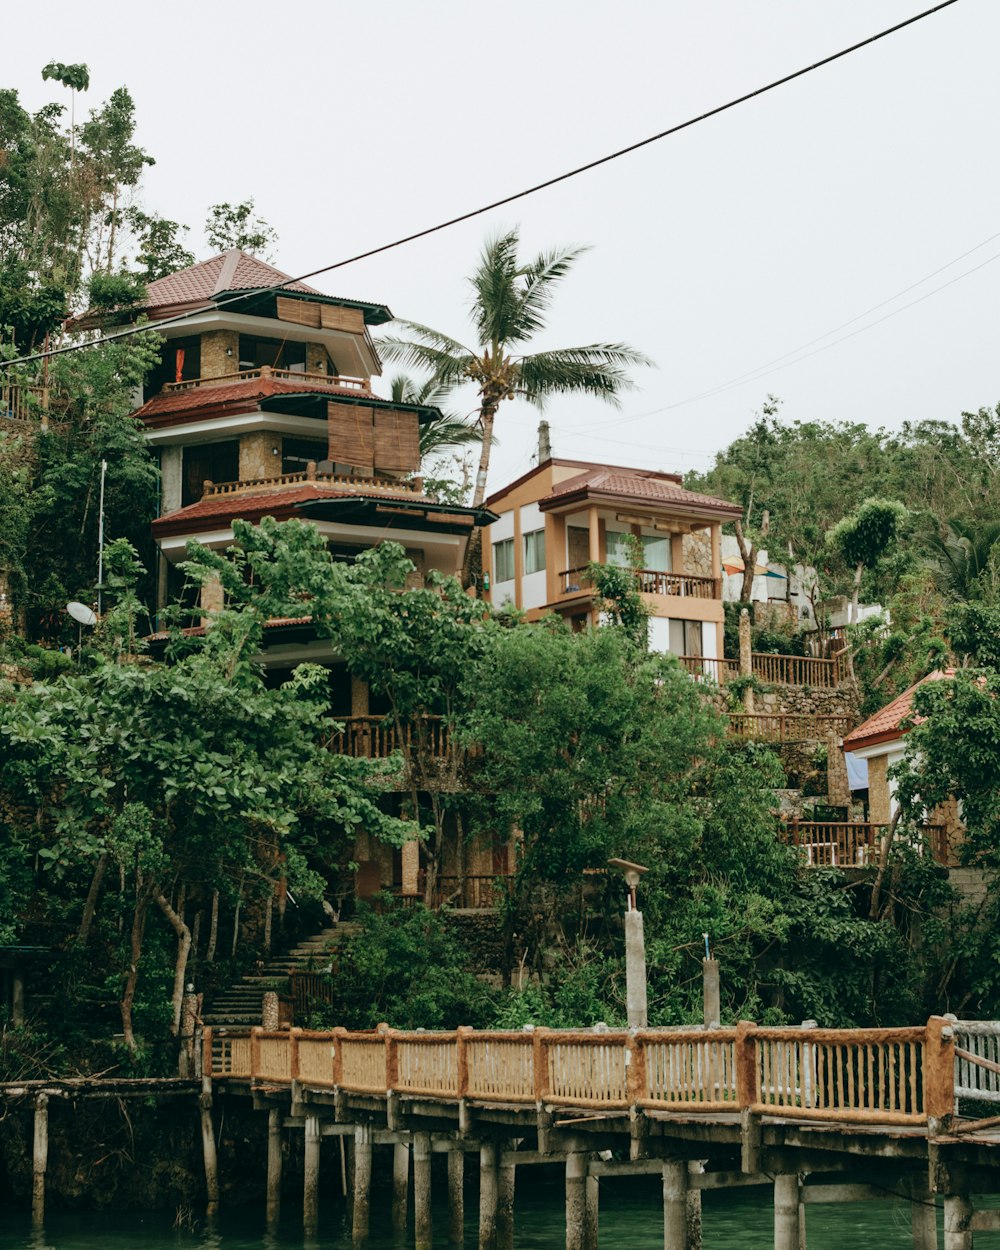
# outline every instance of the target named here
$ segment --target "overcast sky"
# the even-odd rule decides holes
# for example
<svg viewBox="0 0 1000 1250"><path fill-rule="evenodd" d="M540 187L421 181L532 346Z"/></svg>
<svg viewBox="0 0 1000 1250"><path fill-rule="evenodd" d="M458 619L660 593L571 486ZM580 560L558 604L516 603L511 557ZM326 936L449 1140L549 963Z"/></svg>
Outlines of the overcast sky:
<svg viewBox="0 0 1000 1250"><path fill-rule="evenodd" d="M875 45L690 130L492 214L315 281L327 293L384 302L399 314L466 338L467 275L488 232L520 224L526 251L576 242L593 245L560 292L543 347L622 339L654 358L657 369L640 371L620 413L589 399L553 401L548 411L556 455L680 471L703 466L747 425L769 391L781 397L785 418L847 419L895 428L905 420L946 419L998 401L996 297L1000 258L997 121L1000 116L1000 4L995 0L962 1ZM95 107L124 82L137 102L138 140L157 160L144 179L146 208L191 225L191 250L207 256L202 230L207 204L250 197L279 233L277 265L293 275L317 268L477 206L644 137L812 62L930 6L930 0L512 0L500 6L448 0L369 3L177 0L165 5L49 0L43 8L4 4L0 52L0 85L17 87L29 109L61 96L62 89L39 76L48 59L89 63L92 86L77 108ZM530 467L538 415L524 404L509 404L502 414L490 485L494 489ZM979 269L871 328L862 328L981 264Z"/></svg>

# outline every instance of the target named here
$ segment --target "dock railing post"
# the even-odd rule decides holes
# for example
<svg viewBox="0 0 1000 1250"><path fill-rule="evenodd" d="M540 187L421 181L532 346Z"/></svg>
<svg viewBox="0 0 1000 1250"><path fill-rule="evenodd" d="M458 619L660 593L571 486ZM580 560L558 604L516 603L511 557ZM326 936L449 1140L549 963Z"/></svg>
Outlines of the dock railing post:
<svg viewBox="0 0 1000 1250"><path fill-rule="evenodd" d="M954 1115L955 1105L954 1081L955 1049L954 1031L950 1021L940 1016L932 1016L926 1024L923 1060L923 1081L924 1113L927 1117L929 1135L934 1136L947 1130Z"/></svg>
<svg viewBox="0 0 1000 1250"><path fill-rule="evenodd" d="M752 1022L740 1021L737 1026L735 1044L736 1105L739 1109L741 1121L741 1170L751 1174L759 1171L761 1135L760 1130L760 1117L753 1109L760 1099L756 1032L758 1027Z"/></svg>
<svg viewBox="0 0 1000 1250"><path fill-rule="evenodd" d="M646 1158L649 1125L643 1108L639 1104L646 1098L647 1089L645 1044L641 1036L631 1032L626 1041L626 1089L629 1106L630 1140L630 1160Z"/></svg>
<svg viewBox="0 0 1000 1250"><path fill-rule="evenodd" d="M37 1231L44 1222L46 1175L48 1151L48 1094L41 1092L36 1095L34 1103L32 1175L32 1222Z"/></svg>
<svg viewBox="0 0 1000 1250"><path fill-rule="evenodd" d="M271 1107L268 1112L267 1178L266 1185L266 1220L268 1227L272 1231L277 1225L280 1215L281 1180L282 1170L282 1113L279 1108Z"/></svg>

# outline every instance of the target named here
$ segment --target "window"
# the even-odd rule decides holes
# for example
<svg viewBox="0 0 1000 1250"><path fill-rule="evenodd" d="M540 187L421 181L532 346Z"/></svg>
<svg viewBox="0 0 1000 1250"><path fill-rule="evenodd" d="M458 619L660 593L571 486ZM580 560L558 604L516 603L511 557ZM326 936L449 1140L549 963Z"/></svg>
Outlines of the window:
<svg viewBox="0 0 1000 1250"><path fill-rule="evenodd" d="M196 379L200 376L200 338L193 336L171 339L164 343L160 362L147 377L144 394L146 398L159 393L165 384Z"/></svg>
<svg viewBox="0 0 1000 1250"><path fill-rule="evenodd" d="M546 567L545 554L545 533L544 528L529 532L523 536L524 550L524 573L527 575L543 571Z"/></svg>
<svg viewBox="0 0 1000 1250"><path fill-rule="evenodd" d="M663 572L671 572L670 538L653 535L643 535L637 540L629 533L608 530L606 534L607 563L619 567L631 567L634 559L634 549L636 541L641 545L642 568L650 571Z"/></svg>
<svg viewBox="0 0 1000 1250"><path fill-rule="evenodd" d="M232 440L210 444L201 444L185 447L183 451L182 507L200 501L204 493L204 481L209 480L215 483L232 482L239 478L239 441Z"/></svg>
<svg viewBox="0 0 1000 1250"><path fill-rule="evenodd" d="M296 372L306 372L306 348L304 343L292 341L255 337L240 334L239 339L239 367L241 371L257 369L265 365Z"/></svg>
<svg viewBox="0 0 1000 1250"><path fill-rule="evenodd" d="M606 560L608 564L617 567L630 567L632 563L632 536L630 532L620 532L607 530L606 535Z"/></svg>
<svg viewBox="0 0 1000 1250"><path fill-rule="evenodd" d="M493 544L494 579L497 583L514 580L514 542L512 537Z"/></svg>
<svg viewBox="0 0 1000 1250"><path fill-rule="evenodd" d="M319 463L327 458L328 448L325 442L291 438L282 438L282 473L287 474L301 472L305 472L308 462L313 461Z"/></svg>

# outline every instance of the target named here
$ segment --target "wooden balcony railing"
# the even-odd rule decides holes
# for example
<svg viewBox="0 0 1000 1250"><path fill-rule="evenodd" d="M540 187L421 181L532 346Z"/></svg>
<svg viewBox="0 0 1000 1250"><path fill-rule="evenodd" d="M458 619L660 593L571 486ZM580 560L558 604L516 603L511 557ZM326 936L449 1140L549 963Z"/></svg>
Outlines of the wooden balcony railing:
<svg viewBox="0 0 1000 1250"><path fill-rule="evenodd" d="M689 574L665 572L654 570L640 569L634 570L640 592L646 594L691 597L711 600L721 598L721 580ZM565 595L594 591L594 584L587 565L566 570L559 574L560 594Z"/></svg>
<svg viewBox="0 0 1000 1250"><path fill-rule="evenodd" d="M765 683L833 688L843 683L846 673L845 666L840 656L822 658L754 652L752 656L752 674Z"/></svg>
<svg viewBox="0 0 1000 1250"><path fill-rule="evenodd" d="M385 1098L392 1094L457 1104L467 1098L508 1105L575 1107L603 1111L632 1108L670 1112L731 1115L742 1111L782 1118L921 1126L948 1119L955 1111L956 1036L946 1018L932 1017L924 1027L879 1029L761 1028L747 1021L725 1029L566 1030L500 1031L399 1032L383 1026L371 1033L300 1031L205 1032L204 1069L214 1080L303 1085Z"/></svg>
<svg viewBox="0 0 1000 1250"><path fill-rule="evenodd" d="M220 376L199 378L164 384L163 391L169 393L269 377L303 384L333 386L354 391L365 392L370 391L370 380L342 375L309 373L283 368L262 366L254 369L243 370Z"/></svg>
<svg viewBox="0 0 1000 1250"><path fill-rule="evenodd" d="M424 733L431 755L444 759L453 751L448 728L441 717L429 716L421 718L419 726L407 725L399 734L392 716L369 716L338 717L343 724L343 730L331 736L327 742L328 748L338 754L344 754L357 758L383 759L413 743L415 734Z"/></svg>
<svg viewBox="0 0 1000 1250"><path fill-rule="evenodd" d="M853 723L849 716L832 714L738 713L728 713L730 735L748 741L787 743L824 740L832 734L841 736L849 731Z"/></svg>
<svg viewBox="0 0 1000 1250"><path fill-rule="evenodd" d="M48 389L41 386L34 386L0 380L0 422L7 420L35 424L39 423L48 409ZM0 423L0 431L4 427Z"/></svg>
<svg viewBox="0 0 1000 1250"><path fill-rule="evenodd" d="M720 684L739 675L739 663L735 660L683 655L677 658L688 673L697 678L708 678Z"/></svg>
<svg viewBox="0 0 1000 1250"><path fill-rule="evenodd" d="M783 826L783 837L789 844L800 848L804 863L810 867L862 868L877 865L880 856L884 838L889 835L890 825L883 823L861 822L809 822L792 820ZM921 831L935 862L945 865L949 864L950 852L947 831L943 825L925 825ZM924 843L920 842L917 849L923 849ZM903 835L898 834L899 841L904 841Z"/></svg>
<svg viewBox="0 0 1000 1250"><path fill-rule="evenodd" d="M492 910L498 907L506 896L508 874L492 874L466 875L463 879L456 876L438 876L436 905L472 909Z"/></svg>

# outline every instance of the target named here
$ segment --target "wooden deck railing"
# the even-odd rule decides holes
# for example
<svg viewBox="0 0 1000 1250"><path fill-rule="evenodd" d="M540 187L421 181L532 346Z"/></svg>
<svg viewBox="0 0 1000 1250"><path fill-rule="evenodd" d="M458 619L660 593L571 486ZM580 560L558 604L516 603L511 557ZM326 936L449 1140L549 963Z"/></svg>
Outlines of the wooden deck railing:
<svg viewBox="0 0 1000 1250"><path fill-rule="evenodd" d="M307 386L316 384L363 392L369 392L371 380L341 375L312 373L269 366L261 366L256 368L213 377L203 377L165 384L162 391L169 393L269 377L303 384Z"/></svg>
<svg viewBox="0 0 1000 1250"><path fill-rule="evenodd" d="M26 385L7 381L0 381L0 421L7 420L36 424L48 409L48 391L46 387Z"/></svg>
<svg viewBox="0 0 1000 1250"><path fill-rule="evenodd" d="M721 685L739 675L739 666L736 660L683 655L677 658L688 673L697 678L708 678Z"/></svg>
<svg viewBox="0 0 1000 1250"><path fill-rule="evenodd" d="M761 1028L745 1021L734 1029L675 1029L558 1031L550 1030L481 1032L466 1028L441 1033L401 1032L382 1027L370 1033L253 1030L242 1034L206 1030L205 1069L216 1080L240 1080L279 1086L295 1080L311 1086L386 1097L389 1092L456 1103L464 1099L511 1104L550 1105L614 1111L635 1107L665 1111L712 1113L750 1112L788 1118L918 1126L953 1115L955 1107L956 1036L947 1018L933 1016L924 1027L887 1029Z"/></svg>
<svg viewBox="0 0 1000 1250"><path fill-rule="evenodd" d="M729 730L732 736L745 740L768 742L788 742L821 741L833 734L841 736L849 731L853 723L849 716L829 714L741 713L728 713Z"/></svg>
<svg viewBox="0 0 1000 1250"><path fill-rule="evenodd" d="M789 844L800 848L804 863L810 867L831 866L845 868L869 867L878 863L883 840L891 830L889 824L868 822L811 822L792 820L783 825L783 837ZM936 863L949 864L949 847L946 828L942 825L932 824L923 827L921 832L929 845L930 853Z"/></svg>
<svg viewBox="0 0 1000 1250"><path fill-rule="evenodd" d="M359 758L384 759L411 743L417 730L408 724L399 734L392 716L353 716L337 718L344 724L343 730L332 735L327 742L328 748L336 753ZM433 755L444 760L453 750L448 729L442 718L429 716L422 719L422 728L427 735L429 747Z"/></svg>
<svg viewBox="0 0 1000 1250"><path fill-rule="evenodd" d="M640 592L646 594L691 597L706 599L721 599L721 580L692 574L665 572L656 570L638 569L634 571ZM593 591L594 583L587 565L562 571L559 575L560 593L564 595Z"/></svg>
<svg viewBox="0 0 1000 1250"><path fill-rule="evenodd" d="M844 683L846 671L842 657L823 658L754 652L752 656L752 673L764 683L832 688Z"/></svg>

